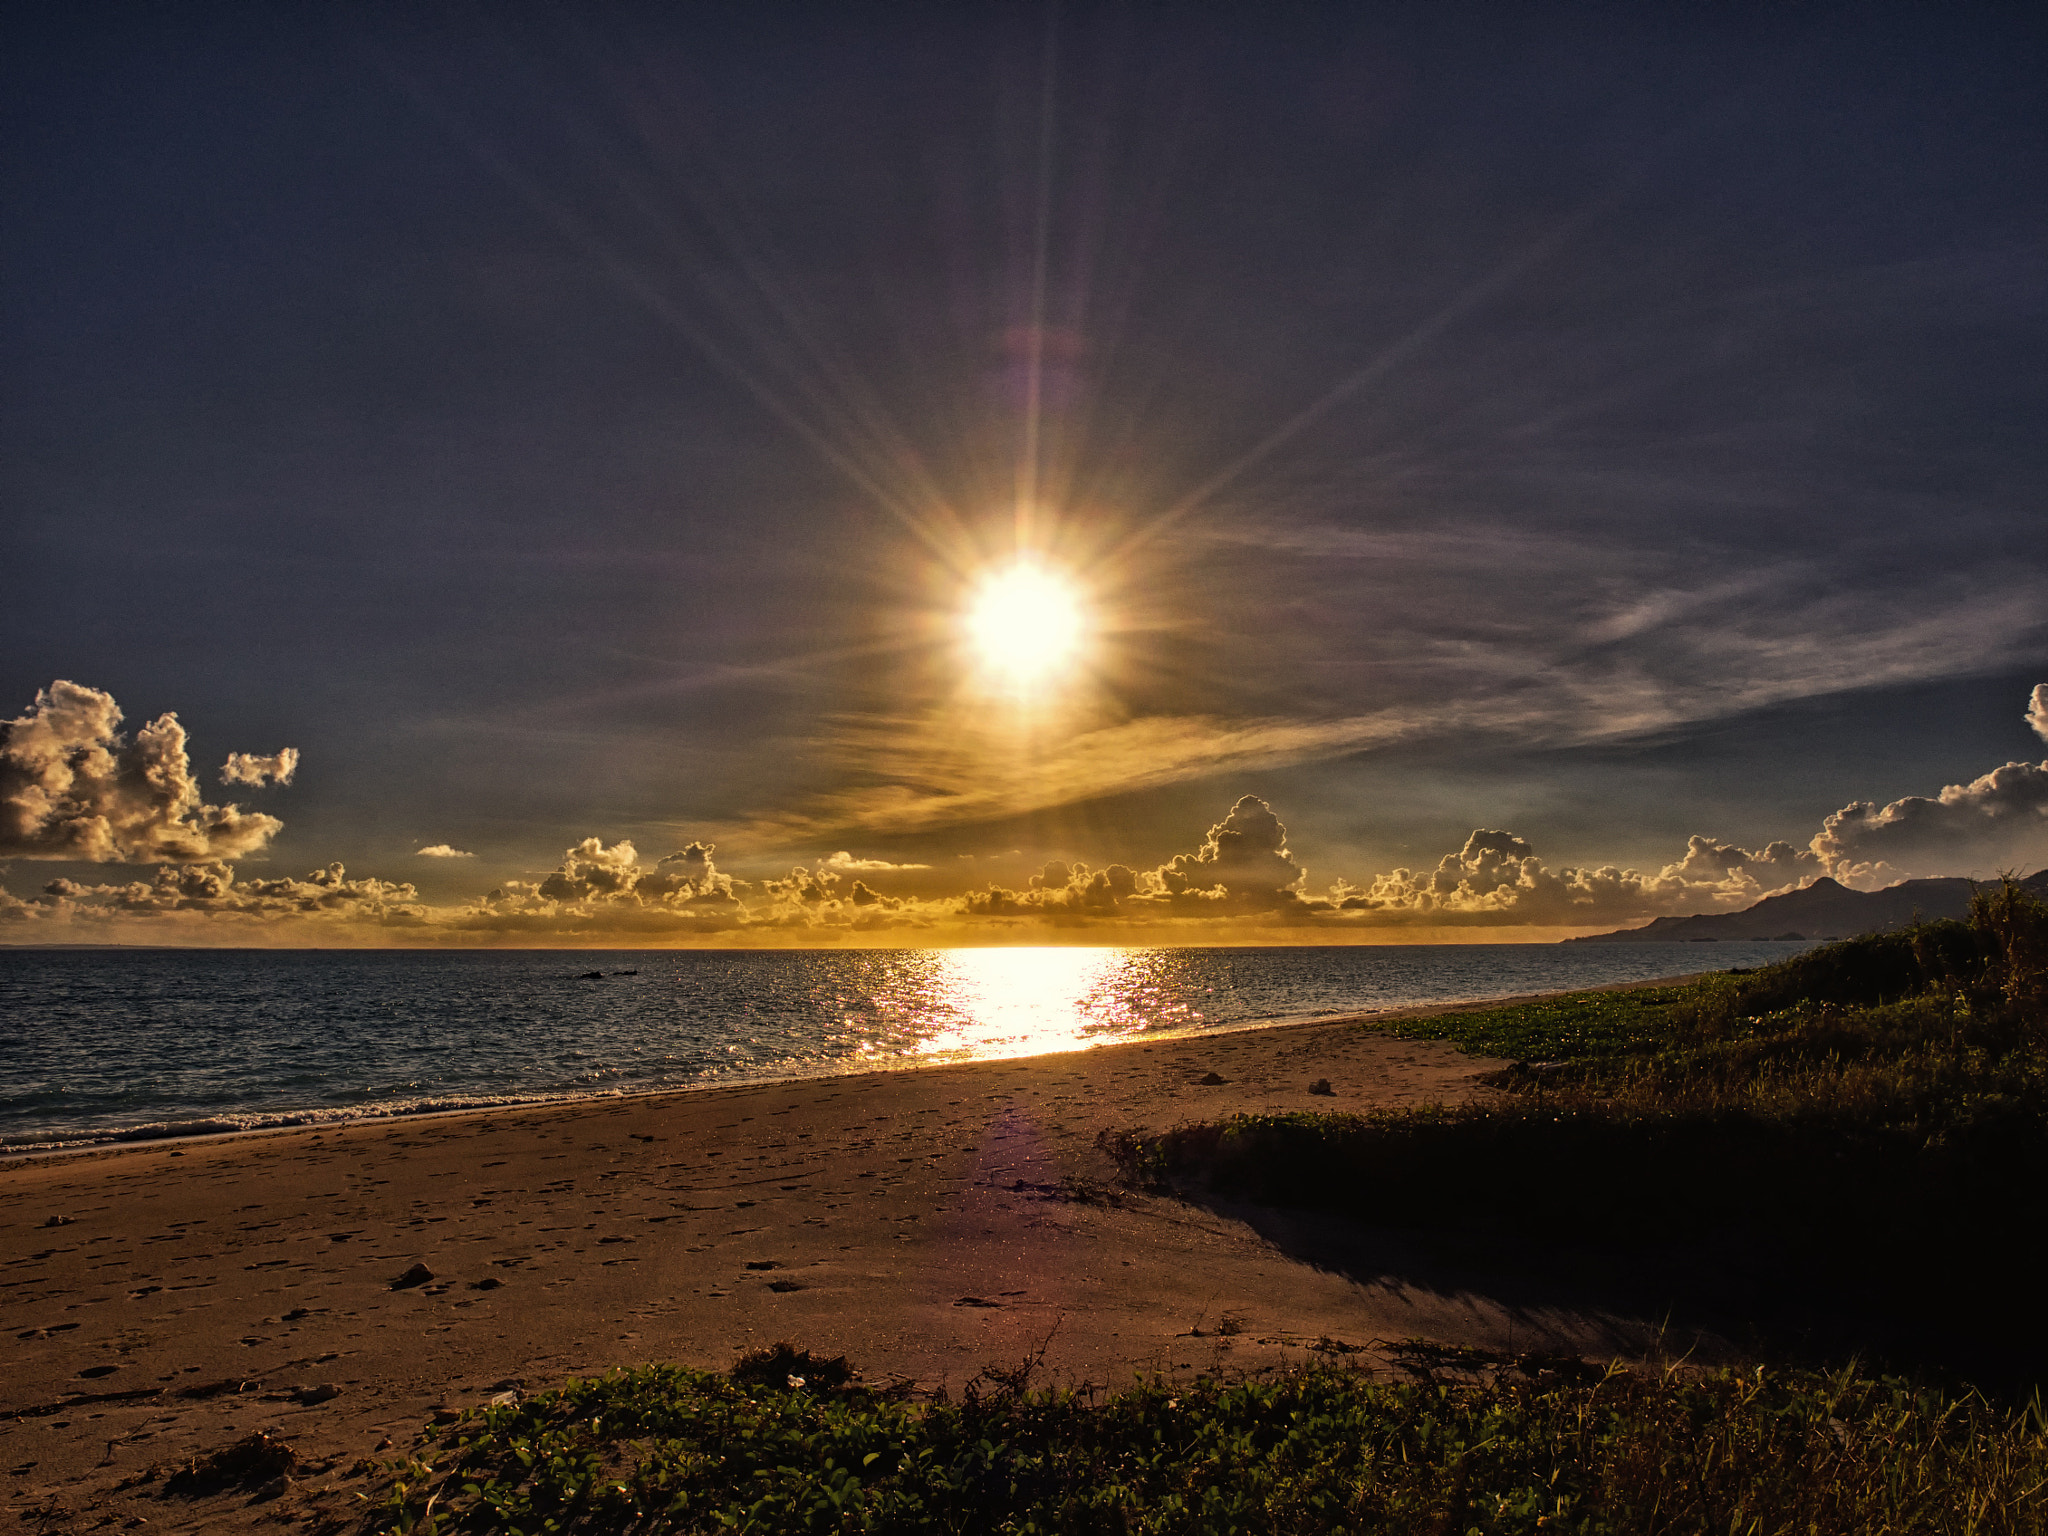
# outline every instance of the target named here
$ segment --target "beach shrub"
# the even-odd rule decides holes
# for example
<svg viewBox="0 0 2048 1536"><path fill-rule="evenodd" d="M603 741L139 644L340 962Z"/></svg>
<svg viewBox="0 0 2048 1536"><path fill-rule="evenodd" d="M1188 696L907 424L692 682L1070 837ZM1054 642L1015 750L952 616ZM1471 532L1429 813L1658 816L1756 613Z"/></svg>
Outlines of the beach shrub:
<svg viewBox="0 0 2048 1536"><path fill-rule="evenodd" d="M1265 1381L1144 1382L1106 1399L1074 1392L1015 1393L913 1406L859 1392L747 1386L721 1376L663 1364L568 1385L522 1404L473 1413L447 1429L393 1486L371 1523L380 1530L541 1532L1384 1533L1648 1533L1947 1531L1999 1536L2048 1530L2048 1436L2038 1406L2012 1413L1971 1394L1947 1395L1852 1373L1557 1369L1554 1362L1459 1354L1460 1370L1432 1369L1425 1349L1407 1381L1324 1367Z"/></svg>
<svg viewBox="0 0 2048 1536"><path fill-rule="evenodd" d="M1131 1181L1195 1198L1333 1212L1363 1225L1442 1233L1464 1264L1558 1277L1609 1264L1600 1301L1640 1309L1669 1307L1773 1347L1809 1351L1874 1350L1890 1361L2020 1388L2048 1380L2048 1327L2037 1301L2048 1258L2048 1006L2048 908L2009 883L1981 893L1970 922L1939 922L1823 947L1751 973L1726 973L1667 987L1570 995L1492 1010L1369 1026L1517 1059L1488 1080L1496 1093L1460 1107L1367 1113L1262 1115L1103 1139Z"/></svg>

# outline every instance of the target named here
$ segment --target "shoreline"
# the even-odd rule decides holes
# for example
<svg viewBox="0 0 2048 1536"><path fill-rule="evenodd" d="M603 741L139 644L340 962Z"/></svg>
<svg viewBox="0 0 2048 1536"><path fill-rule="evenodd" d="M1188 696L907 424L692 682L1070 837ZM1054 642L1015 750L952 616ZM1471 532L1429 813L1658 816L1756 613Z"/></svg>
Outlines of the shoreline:
<svg viewBox="0 0 2048 1536"><path fill-rule="evenodd" d="M931 1061L898 1058L890 1064L849 1064L840 1071L748 1074L692 1084L583 1093L546 1094L445 1106L321 1110L314 1108L277 1110L277 1122L216 1130L166 1129L145 1135L143 1126L74 1141L41 1142L12 1146L0 1142L0 1168L27 1161L152 1148L167 1143L193 1146L238 1138L333 1130L354 1126L418 1123L438 1118L514 1111L587 1103L596 1104L702 1094L728 1088L831 1081L874 1073L923 1072L947 1067L1073 1055L1134 1044L1202 1039L1244 1033L1366 1023L1478 1011L1591 992L1630 990L1682 984L1715 973L1706 971L1677 976L1434 1004L1416 1004L1325 1015L1240 1022L1204 1029L1154 1032L1081 1044L1068 1049L1013 1056L990 1056Z"/></svg>
<svg viewBox="0 0 2048 1536"><path fill-rule="evenodd" d="M778 1338L852 1360L877 1386L903 1380L934 1393L1036 1357L1042 1383L1111 1385L1137 1375L1270 1374L1324 1358L1389 1370L1388 1340L1640 1357L1660 1349L1658 1325L1524 1292L1511 1277L1463 1274L1392 1232L1335 1264L1253 1212L1213 1211L1122 1187L1099 1135L1245 1113L1394 1109L1469 1101L1502 1063L1360 1024L1505 1005L1544 993L1133 1041L1036 1056L92 1147L0 1163L0 1325L13 1333L11 1417L0 1416L14 1510L63 1511L43 1528L86 1531L111 1521L232 1532L346 1517L373 1461L409 1454L435 1417L608 1370L662 1360L713 1369ZM151 1467L172 1468L261 1431L296 1446L304 1476L267 1497L167 1498Z"/></svg>

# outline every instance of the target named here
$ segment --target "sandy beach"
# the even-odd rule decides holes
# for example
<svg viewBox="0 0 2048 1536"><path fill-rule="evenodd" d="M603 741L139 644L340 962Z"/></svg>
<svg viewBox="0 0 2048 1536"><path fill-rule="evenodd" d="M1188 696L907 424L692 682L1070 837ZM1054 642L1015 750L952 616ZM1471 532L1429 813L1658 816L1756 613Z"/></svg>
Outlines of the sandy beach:
<svg viewBox="0 0 2048 1536"><path fill-rule="evenodd" d="M1622 1351L1641 1338L1625 1321L1518 1307L1494 1295L1292 1259L1264 1222L1116 1189L1097 1133L1265 1110L1354 1109L1464 1100L1497 1063L1332 1020L1022 1059L116 1148L0 1164L0 1316L10 1341L0 1434L10 1516L26 1530L237 1529L353 1520L368 1458L398 1454L438 1414L653 1359L723 1368L741 1351L784 1338L851 1359L870 1381L958 1391L980 1372L1044 1354L1039 1380L1120 1385L1136 1373L1262 1370L1302 1363L1319 1347L1370 1364L1373 1341L1417 1336L1480 1346ZM195 1501L165 1496L149 1470L173 1468L260 1428L296 1446L303 1474L286 1486ZM432 1278L393 1288L420 1264Z"/></svg>

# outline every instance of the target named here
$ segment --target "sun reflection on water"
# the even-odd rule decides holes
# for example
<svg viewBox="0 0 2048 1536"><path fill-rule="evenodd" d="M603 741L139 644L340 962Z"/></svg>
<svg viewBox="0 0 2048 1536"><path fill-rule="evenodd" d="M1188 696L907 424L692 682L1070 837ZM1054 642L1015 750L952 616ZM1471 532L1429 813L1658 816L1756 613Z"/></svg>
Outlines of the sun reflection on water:
<svg viewBox="0 0 2048 1536"><path fill-rule="evenodd" d="M1075 1050L1142 1031L1151 1021L1144 1005L1147 989L1129 986L1133 951L1118 949L1039 947L950 950L939 953L929 1023L939 1026L916 1048L922 1056L988 1059Z"/></svg>

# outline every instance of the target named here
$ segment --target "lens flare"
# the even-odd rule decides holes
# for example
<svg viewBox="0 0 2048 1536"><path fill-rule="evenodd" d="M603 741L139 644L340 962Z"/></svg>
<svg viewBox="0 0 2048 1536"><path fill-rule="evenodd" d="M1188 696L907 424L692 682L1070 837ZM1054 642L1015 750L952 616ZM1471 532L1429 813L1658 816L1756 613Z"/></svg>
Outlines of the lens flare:
<svg viewBox="0 0 2048 1536"><path fill-rule="evenodd" d="M1021 562L988 576L973 592L962 624L969 647L984 672L1017 692L1040 689L1072 670L1079 661L1090 627L1082 596L1071 581L1039 565Z"/></svg>

